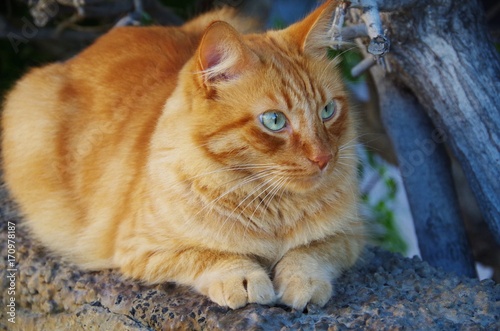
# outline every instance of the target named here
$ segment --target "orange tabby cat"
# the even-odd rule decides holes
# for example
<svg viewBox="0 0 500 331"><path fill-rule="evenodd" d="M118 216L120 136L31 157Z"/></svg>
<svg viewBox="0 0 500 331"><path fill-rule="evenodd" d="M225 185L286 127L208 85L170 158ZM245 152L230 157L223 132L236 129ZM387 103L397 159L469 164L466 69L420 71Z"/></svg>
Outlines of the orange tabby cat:
<svg viewBox="0 0 500 331"><path fill-rule="evenodd" d="M337 1L327 1L308 17L284 30L257 34L242 34L252 27L248 20L238 18L233 11L227 9L205 15L180 27L131 27L114 29L76 57L64 62L33 70L21 80L7 97L3 115L3 149L5 180L18 203L33 234L47 247L82 267L92 269L119 268L123 274L151 283L173 281L191 286L220 305L237 308L249 303L271 304L279 302L301 310L308 302L324 305L332 295L332 280L355 262L364 243L363 225L357 214L356 161L354 147L356 134L345 91L334 62L327 58L327 29Z"/></svg>

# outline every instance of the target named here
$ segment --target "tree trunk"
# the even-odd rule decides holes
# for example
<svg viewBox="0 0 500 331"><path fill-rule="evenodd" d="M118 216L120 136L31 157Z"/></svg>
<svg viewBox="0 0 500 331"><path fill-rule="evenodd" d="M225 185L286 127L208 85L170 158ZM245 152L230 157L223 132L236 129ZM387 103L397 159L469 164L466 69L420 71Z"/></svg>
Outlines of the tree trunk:
<svg viewBox="0 0 500 331"><path fill-rule="evenodd" d="M378 93L381 112L381 118L394 147L398 161L409 202L422 258L433 266L462 275L470 277L477 277L474 260L460 212L458 200L454 188L449 158L443 143L443 136L439 130L435 129L429 118L422 107L411 92L405 90L383 75L382 70L378 67L373 67L371 71Z"/></svg>
<svg viewBox="0 0 500 331"><path fill-rule="evenodd" d="M394 73L413 93L424 107L436 127L444 132L444 137L462 166L482 211L497 242L500 243L500 85L500 63L499 56L489 38L481 5L475 0L461 2L450 0L428 0L416 2L414 6L387 14L384 18L384 26L388 28L388 35L392 44L387 60Z"/></svg>

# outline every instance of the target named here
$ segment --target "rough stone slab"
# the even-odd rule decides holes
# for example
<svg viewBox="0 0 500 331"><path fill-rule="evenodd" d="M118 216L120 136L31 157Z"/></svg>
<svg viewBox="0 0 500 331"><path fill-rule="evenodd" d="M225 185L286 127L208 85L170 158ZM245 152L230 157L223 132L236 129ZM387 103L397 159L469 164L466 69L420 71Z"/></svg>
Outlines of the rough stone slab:
<svg viewBox="0 0 500 331"><path fill-rule="evenodd" d="M169 284L145 286L131 280L124 279L116 272L110 270L99 272L83 272L70 264L48 254L41 246L34 242L22 227L18 216L4 189L0 189L0 206L1 250L4 261L7 255L7 221L16 223L17 276L16 291L16 325L8 323L5 308L8 301L6 268L1 267L2 307L0 314L0 329L5 330L243 330L340 330L357 329L380 330L500 330L500 286L489 280L483 281L452 275L431 267L417 258L409 259L375 248L367 249L358 264L340 278L336 284L334 296L323 309L309 304L303 313L282 306L273 307L261 306L253 304L235 311L220 307L186 287Z"/></svg>

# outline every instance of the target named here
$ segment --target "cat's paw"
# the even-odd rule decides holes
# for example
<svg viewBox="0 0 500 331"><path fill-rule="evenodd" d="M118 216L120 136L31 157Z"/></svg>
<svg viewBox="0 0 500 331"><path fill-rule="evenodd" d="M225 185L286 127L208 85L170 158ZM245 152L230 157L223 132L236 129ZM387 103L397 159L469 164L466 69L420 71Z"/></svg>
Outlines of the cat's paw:
<svg viewBox="0 0 500 331"><path fill-rule="evenodd" d="M274 304L276 297L272 282L264 269L250 270L242 269L227 271L223 271L211 274L202 281L204 283L200 288L201 292L205 294L214 302L222 306L226 306L233 309L241 308L249 303L268 304Z"/></svg>
<svg viewBox="0 0 500 331"><path fill-rule="evenodd" d="M312 303L320 306L324 306L328 302L332 295L333 290L332 281L332 276L330 276L328 270L324 270L320 267L311 268L307 263L297 263L296 261L284 260L277 266L274 281L278 301L283 304L298 310L303 310L308 303Z"/></svg>

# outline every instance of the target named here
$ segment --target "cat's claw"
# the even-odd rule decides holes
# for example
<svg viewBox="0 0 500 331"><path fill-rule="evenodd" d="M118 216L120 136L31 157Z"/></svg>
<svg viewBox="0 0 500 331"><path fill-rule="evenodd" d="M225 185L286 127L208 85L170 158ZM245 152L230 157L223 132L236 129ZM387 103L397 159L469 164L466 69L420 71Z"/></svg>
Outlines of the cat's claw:
<svg viewBox="0 0 500 331"><path fill-rule="evenodd" d="M208 286L207 293L210 299L221 306L226 306L232 309L240 308L249 303L268 304L273 304L276 297L272 283L269 277L263 270L253 271L246 273L242 270L228 272L225 274L220 274L218 279L213 279Z"/></svg>

